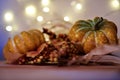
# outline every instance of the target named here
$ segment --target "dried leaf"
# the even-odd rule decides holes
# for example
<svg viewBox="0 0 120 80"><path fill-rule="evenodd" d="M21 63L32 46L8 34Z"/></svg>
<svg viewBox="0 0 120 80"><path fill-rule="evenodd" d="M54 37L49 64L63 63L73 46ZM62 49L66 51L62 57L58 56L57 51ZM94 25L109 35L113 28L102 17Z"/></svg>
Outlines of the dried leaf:
<svg viewBox="0 0 120 80"><path fill-rule="evenodd" d="M29 51L31 52L27 52L26 55L28 57L32 57L32 58L36 57L39 53L36 51Z"/></svg>
<svg viewBox="0 0 120 80"><path fill-rule="evenodd" d="M110 53L116 51L120 49L120 45L102 45L104 46L100 46L92 50L82 58L84 59L86 64L92 59L92 57L96 55L97 56L102 56Z"/></svg>

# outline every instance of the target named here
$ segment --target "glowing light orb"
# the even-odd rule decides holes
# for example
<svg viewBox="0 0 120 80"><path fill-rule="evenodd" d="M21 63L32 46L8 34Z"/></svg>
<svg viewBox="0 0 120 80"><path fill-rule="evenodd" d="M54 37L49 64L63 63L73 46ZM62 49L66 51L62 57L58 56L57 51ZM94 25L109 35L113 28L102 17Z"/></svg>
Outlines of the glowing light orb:
<svg viewBox="0 0 120 80"><path fill-rule="evenodd" d="M112 0L111 4L113 8L117 9L120 8L120 4L119 0Z"/></svg>
<svg viewBox="0 0 120 80"><path fill-rule="evenodd" d="M42 16L38 16L37 19L37 21L42 22L43 21L43 17Z"/></svg>
<svg viewBox="0 0 120 80"><path fill-rule="evenodd" d="M13 13L11 12L6 12L4 16L5 21L9 22L13 20Z"/></svg>
<svg viewBox="0 0 120 80"><path fill-rule="evenodd" d="M35 16L36 12L37 12L36 8L32 5L30 5L26 7L25 10L26 14L29 16Z"/></svg>
<svg viewBox="0 0 120 80"><path fill-rule="evenodd" d="M43 12L49 12L51 10L47 7L44 7L43 10Z"/></svg>
<svg viewBox="0 0 120 80"><path fill-rule="evenodd" d="M67 16L65 16L64 19L64 21L69 21L71 19Z"/></svg>
<svg viewBox="0 0 120 80"><path fill-rule="evenodd" d="M77 10L81 10L82 9L82 5L79 3L77 3L75 7Z"/></svg>
<svg viewBox="0 0 120 80"><path fill-rule="evenodd" d="M12 26L6 26L6 31L12 31L13 27L12 29Z"/></svg>
<svg viewBox="0 0 120 80"><path fill-rule="evenodd" d="M51 0L42 0L41 2L43 6L45 6L49 5L50 1Z"/></svg>

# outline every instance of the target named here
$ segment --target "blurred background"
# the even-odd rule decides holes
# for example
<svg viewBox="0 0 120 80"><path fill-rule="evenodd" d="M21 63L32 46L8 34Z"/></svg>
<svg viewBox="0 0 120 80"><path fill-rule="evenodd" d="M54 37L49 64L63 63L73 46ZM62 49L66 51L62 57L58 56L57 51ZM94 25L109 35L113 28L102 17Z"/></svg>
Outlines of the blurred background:
<svg viewBox="0 0 120 80"><path fill-rule="evenodd" d="M114 22L117 25L118 29L118 37L120 37L120 0L0 0L0 60L4 60L3 53L2 55L2 50L9 37L13 38L12 37L16 34L20 34L19 33L24 30L35 29L33 28L40 29L41 31L42 27L47 27L52 29L53 26L59 26L59 28L55 28L56 32L59 32L56 30L61 30L63 32L67 32L71 26L73 25L75 21L82 19L92 19L97 16L106 18L107 19ZM62 25L62 29L61 27ZM65 27L66 29L64 29ZM66 31L64 30L68 30ZM53 30L54 32L54 29Z"/></svg>

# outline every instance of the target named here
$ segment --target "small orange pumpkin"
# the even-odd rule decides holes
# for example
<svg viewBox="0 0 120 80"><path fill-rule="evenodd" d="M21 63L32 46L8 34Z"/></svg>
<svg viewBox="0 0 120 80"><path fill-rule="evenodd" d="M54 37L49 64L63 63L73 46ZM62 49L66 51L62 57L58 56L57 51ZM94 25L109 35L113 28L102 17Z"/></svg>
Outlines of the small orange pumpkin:
<svg viewBox="0 0 120 80"><path fill-rule="evenodd" d="M12 38L14 39L9 38L6 44L3 49L3 53L7 63L11 63L17 59L24 54L27 54L25 53L29 51L36 50L44 41L45 43L45 40L43 34L43 33L36 29L28 31L23 31L18 35L16 35Z"/></svg>
<svg viewBox="0 0 120 80"><path fill-rule="evenodd" d="M101 17L95 17L94 20L80 20L76 22L75 23L70 30L68 34L69 38L74 41L80 42L82 46L84 53L88 53L89 52L96 47L101 45L108 44L118 44L117 31L117 26L111 21L106 20L108 19L104 19Z"/></svg>

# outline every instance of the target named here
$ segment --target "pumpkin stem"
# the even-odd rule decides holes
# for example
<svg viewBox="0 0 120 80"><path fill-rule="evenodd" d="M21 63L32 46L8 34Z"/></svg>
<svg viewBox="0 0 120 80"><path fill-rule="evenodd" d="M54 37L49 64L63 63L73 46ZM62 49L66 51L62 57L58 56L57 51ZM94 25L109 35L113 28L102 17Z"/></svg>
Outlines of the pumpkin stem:
<svg viewBox="0 0 120 80"><path fill-rule="evenodd" d="M94 30L99 30L100 26L99 25L103 20L102 16L100 19L99 17L99 21L95 24L94 28L96 29Z"/></svg>

